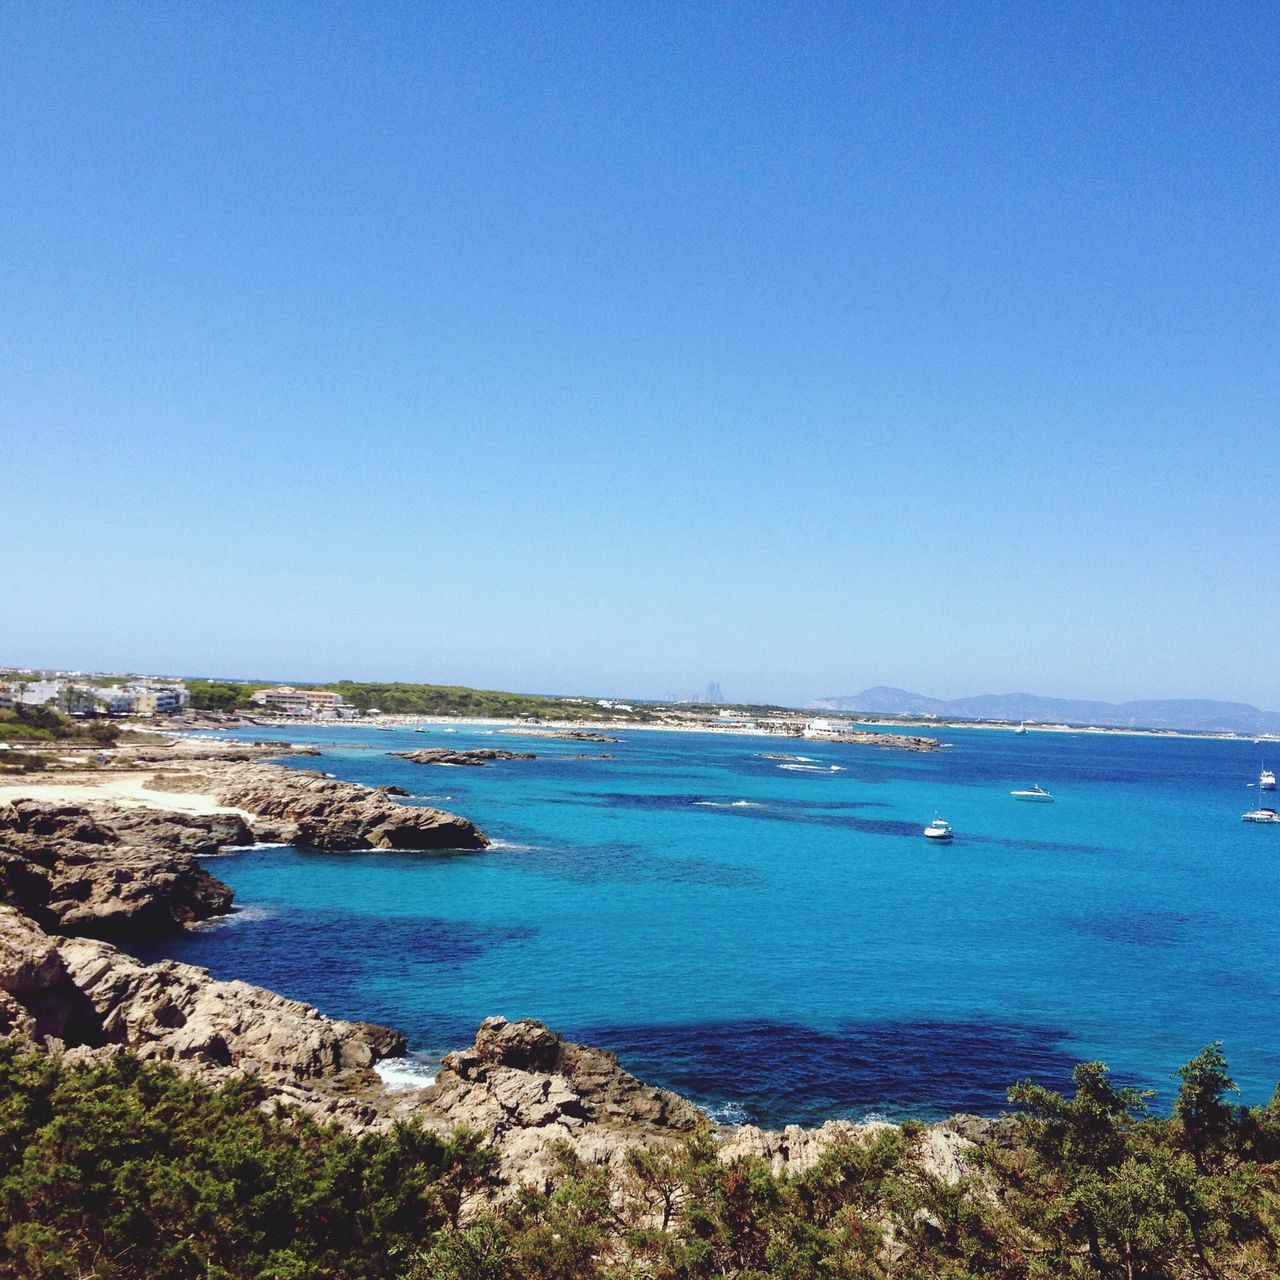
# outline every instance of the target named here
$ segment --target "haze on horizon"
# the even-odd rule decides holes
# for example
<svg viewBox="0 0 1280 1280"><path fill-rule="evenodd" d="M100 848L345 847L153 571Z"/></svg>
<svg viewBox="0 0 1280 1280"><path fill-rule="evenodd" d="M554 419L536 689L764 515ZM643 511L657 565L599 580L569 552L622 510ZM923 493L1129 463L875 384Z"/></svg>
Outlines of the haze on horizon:
<svg viewBox="0 0 1280 1280"><path fill-rule="evenodd" d="M294 678L406 679L524 690L658 696L719 682L730 698L799 703L884 683L940 697L1018 690L1104 700L1205 696L1280 709L1280 611L1275 590L1280 248L1280 9L1266 5L1066 5L1048 15L1013 5L654 6L639 8L432 6L13 6L0 17L0 253L0 442L7 465L0 663Z"/></svg>

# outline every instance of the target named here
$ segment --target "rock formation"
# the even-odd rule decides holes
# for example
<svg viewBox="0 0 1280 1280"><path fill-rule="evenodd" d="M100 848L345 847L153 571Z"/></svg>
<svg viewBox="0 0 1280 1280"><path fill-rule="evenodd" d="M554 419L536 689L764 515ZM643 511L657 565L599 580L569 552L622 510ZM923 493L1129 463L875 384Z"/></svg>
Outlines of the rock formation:
<svg viewBox="0 0 1280 1280"><path fill-rule="evenodd" d="M531 760L537 758L534 754L487 748L471 750L450 750L443 747L389 753L394 756L422 765L448 765L480 767L492 761L517 760Z"/></svg>
<svg viewBox="0 0 1280 1280"><path fill-rule="evenodd" d="M625 1071L609 1051L568 1042L537 1021L495 1017L484 1020L470 1049L446 1055L435 1083L415 1100L412 1113L442 1128L466 1127L482 1133L500 1152L505 1172L514 1181L538 1181L549 1174L554 1162L551 1147L566 1140L589 1162L614 1163L630 1146L670 1144L709 1121L703 1111L679 1096L644 1084Z"/></svg>
<svg viewBox="0 0 1280 1280"><path fill-rule="evenodd" d="M515 736L530 737L575 741L613 743L622 742L621 738L596 731L568 729L515 728L498 730L499 733Z"/></svg>
<svg viewBox="0 0 1280 1280"><path fill-rule="evenodd" d="M213 852L224 845L250 843L254 836L241 817L233 814L197 816L109 806L92 810L82 805L57 805L22 800L0 808L0 902L10 903L49 931L104 937L145 935L164 932L229 911L233 891L198 865L195 855Z"/></svg>
<svg viewBox="0 0 1280 1280"><path fill-rule="evenodd" d="M398 804L389 789L374 789L332 779L319 772L288 769L274 765L240 763L208 771L167 771L157 777L157 789L212 794L220 804L244 810L260 820L256 827L260 835L325 850L353 850L377 848L414 850L487 848L489 840L467 819L433 807Z"/></svg>
<svg viewBox="0 0 1280 1280"><path fill-rule="evenodd" d="M825 1151L837 1143L865 1141L877 1131L893 1127L882 1121L859 1123L834 1119L812 1130L791 1124L780 1131L763 1130L755 1126L743 1126L726 1136L719 1149L720 1157L727 1161L743 1155L763 1159L775 1174L802 1174L816 1165ZM921 1170L952 1185L974 1169L970 1157L979 1145L952 1120L926 1127L920 1136L916 1159ZM978 1119L974 1117L957 1117L957 1121Z"/></svg>
<svg viewBox="0 0 1280 1280"><path fill-rule="evenodd" d="M360 1088L376 1092L377 1080L367 1071L376 1061L405 1052L404 1036L372 1024L327 1019L309 1006L242 982L216 982L203 968L167 961L147 966L102 941L50 936L12 907L0 906L0 1034L19 1034L80 1056L130 1048L143 1058L170 1061L198 1071L213 1083L234 1071L255 1075L273 1096L361 1126L375 1122L380 1114L376 1106L353 1095Z"/></svg>

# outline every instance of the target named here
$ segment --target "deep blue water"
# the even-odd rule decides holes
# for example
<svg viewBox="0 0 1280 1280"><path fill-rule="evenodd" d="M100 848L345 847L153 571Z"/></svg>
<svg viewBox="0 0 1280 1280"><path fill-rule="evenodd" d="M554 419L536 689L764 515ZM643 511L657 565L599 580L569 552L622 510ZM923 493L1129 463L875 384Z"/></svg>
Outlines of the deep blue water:
<svg viewBox="0 0 1280 1280"><path fill-rule="evenodd" d="M499 844L476 854L328 853L272 848L224 855L209 866L236 889L237 916L162 945L164 953L310 1001L331 1015L384 1021L407 1031L416 1050L434 1054L468 1043L484 1015L535 1016L568 1036L612 1048L643 1079L680 1090L724 1115L764 1122L1000 1111L1008 1083L1027 1076L1064 1088L1075 1060L1102 1057L1121 1079L1171 1094L1170 1073L1207 1042L1221 1038L1246 1102L1265 1102L1280 1078L1280 923L1275 906L1280 829L1241 823L1240 814L1258 803L1259 748L1243 742L944 729L951 750L930 755L730 735L632 732L610 747L433 728L428 732L292 728L285 737L325 744L323 758L291 761L361 783L393 783L475 820ZM474 769L417 767L386 752L429 745L527 748L540 757ZM758 757L765 750L799 753L838 772L795 771ZM958 838L941 848L919 834L936 810L953 823ZM1054 805L1018 804L1007 792L1037 781L1057 795ZM606 749L614 760L573 758Z"/></svg>

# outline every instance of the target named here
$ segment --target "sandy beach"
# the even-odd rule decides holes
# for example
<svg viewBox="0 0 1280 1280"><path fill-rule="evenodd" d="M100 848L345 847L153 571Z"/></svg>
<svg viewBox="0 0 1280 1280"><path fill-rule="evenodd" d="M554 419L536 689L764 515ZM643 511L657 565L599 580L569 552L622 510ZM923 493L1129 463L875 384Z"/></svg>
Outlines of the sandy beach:
<svg viewBox="0 0 1280 1280"><path fill-rule="evenodd" d="M252 816L243 810L219 804L210 796L194 793L154 789L147 784L157 775L152 769L137 772L95 776L78 774L54 781L8 783L0 786L0 805L25 798L53 804L78 804L104 802L161 810L198 814L235 813L247 819Z"/></svg>

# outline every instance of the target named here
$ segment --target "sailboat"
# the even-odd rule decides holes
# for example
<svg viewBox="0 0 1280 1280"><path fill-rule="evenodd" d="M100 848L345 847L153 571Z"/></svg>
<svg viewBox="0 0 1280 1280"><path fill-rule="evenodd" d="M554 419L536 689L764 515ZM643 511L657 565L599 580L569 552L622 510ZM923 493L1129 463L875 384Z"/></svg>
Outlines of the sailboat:
<svg viewBox="0 0 1280 1280"><path fill-rule="evenodd" d="M1013 732L1018 735L1025 735L1027 731L1025 722L1021 722L1014 730Z"/></svg>

